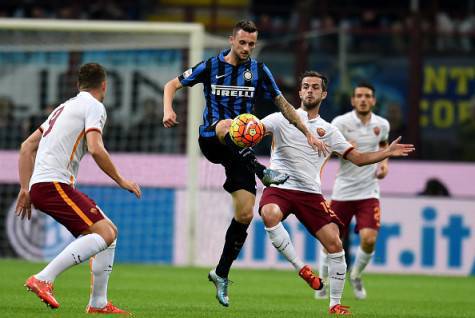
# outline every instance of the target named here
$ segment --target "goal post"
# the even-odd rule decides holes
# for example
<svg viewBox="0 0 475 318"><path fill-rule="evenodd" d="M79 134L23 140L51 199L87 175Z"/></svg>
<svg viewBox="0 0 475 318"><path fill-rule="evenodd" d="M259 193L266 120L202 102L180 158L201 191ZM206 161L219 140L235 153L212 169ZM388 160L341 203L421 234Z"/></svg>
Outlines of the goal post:
<svg viewBox="0 0 475 318"><path fill-rule="evenodd" d="M71 52L83 50L93 51L104 50L165 49L177 49L188 50L186 56L188 61L181 61L182 65L186 63L179 71L184 71L185 68L191 67L203 59L205 47L210 48L222 48L226 42L221 38L215 37L205 34L203 25L195 23L130 22L70 20L14 19L0 18L0 53L31 52L45 52L66 51ZM200 157L198 142L198 131L204 100L199 86L187 89L186 124L186 202L185 207L187 219L187 264L193 265L195 257L195 223L198 205L198 176ZM179 74L175 69L175 75ZM16 70L12 70L13 76ZM170 74L174 72L167 70ZM159 121L157 125L163 124Z"/></svg>

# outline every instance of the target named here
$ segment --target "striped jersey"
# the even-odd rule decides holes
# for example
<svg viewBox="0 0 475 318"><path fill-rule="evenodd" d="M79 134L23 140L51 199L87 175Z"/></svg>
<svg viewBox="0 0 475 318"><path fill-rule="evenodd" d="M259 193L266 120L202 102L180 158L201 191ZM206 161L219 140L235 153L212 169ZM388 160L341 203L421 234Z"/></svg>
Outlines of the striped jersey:
<svg viewBox="0 0 475 318"><path fill-rule="evenodd" d="M85 139L85 135L90 131L94 130L102 132L107 117L104 105L87 92L83 91L73 98L58 106L49 116L39 129L42 133L42 137L40 141L36 156L33 174L30 181L30 188L34 183L47 182L59 182L74 185L76 180L80 161L87 151L87 145Z"/></svg>
<svg viewBox="0 0 475 318"><path fill-rule="evenodd" d="M283 189L289 189L321 194L321 172L330 155L324 156L318 156L318 153L309 145L306 137L280 113L278 112L267 116L261 120L268 132L272 133L273 139L270 164L270 168L287 173L290 177L286 182L280 185L271 185ZM337 128L320 117L320 116L309 120L307 112L299 108L297 112L303 123L321 140L330 146L330 152L335 152L344 157L354 148L345 139Z"/></svg>
<svg viewBox="0 0 475 318"><path fill-rule="evenodd" d="M246 62L235 66L226 62L224 58L230 51L229 49L223 51L218 55L201 62L177 77L183 86L192 86L198 83L202 83L206 103L203 114L203 123L199 129L201 137L210 137L215 136L215 126L218 121L225 119L233 119L238 115L244 113L253 113L256 103L263 99L273 99L281 94L270 71L265 64L258 62L254 59L250 59Z"/></svg>
<svg viewBox="0 0 475 318"><path fill-rule="evenodd" d="M379 199L380 195L380 191L378 181L376 177L377 168L377 164L367 165L360 167L347 160L340 160L340 167L336 177L332 193L332 200L344 201L359 200L373 198ZM371 114L371 118L367 124L363 124L354 110L343 115L336 117L332 122L340 131L347 140L354 145L359 152L371 152L378 151L381 143L388 141L388 137L390 126L387 120L373 113Z"/></svg>

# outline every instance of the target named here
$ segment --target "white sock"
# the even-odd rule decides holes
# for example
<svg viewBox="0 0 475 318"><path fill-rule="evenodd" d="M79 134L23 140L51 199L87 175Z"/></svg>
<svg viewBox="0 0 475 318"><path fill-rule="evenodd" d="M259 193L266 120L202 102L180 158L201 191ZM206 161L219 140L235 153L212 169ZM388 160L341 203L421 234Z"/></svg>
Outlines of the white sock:
<svg viewBox="0 0 475 318"><path fill-rule="evenodd" d="M107 248L94 256L91 260L91 269L92 281L89 305L95 308L104 308L107 304L107 293L108 283L109 277L112 271L114 260L116 244L116 239L108 248Z"/></svg>
<svg viewBox="0 0 475 318"><path fill-rule="evenodd" d="M327 253L324 252L323 247L320 247L319 258L319 275L322 280L326 280L328 277L328 260Z"/></svg>
<svg viewBox="0 0 475 318"><path fill-rule="evenodd" d="M40 272L34 276L38 279L44 281L53 282L57 276L67 269L74 265L76 265L88 260L90 257L107 248L107 244L100 235L94 233L82 236L73 241Z"/></svg>
<svg viewBox="0 0 475 318"><path fill-rule="evenodd" d="M341 299L343 292L345 281L346 275L346 271L347 267L344 255L345 255L344 251L336 253L328 253L328 268L330 291L330 307L341 303Z"/></svg>
<svg viewBox="0 0 475 318"><path fill-rule="evenodd" d="M280 221L279 224L271 228L265 228L271 241L273 245L294 267L298 272L304 265L301 259L297 255L294 247L290 239L290 237L287 231L284 227Z"/></svg>
<svg viewBox="0 0 475 318"><path fill-rule="evenodd" d="M353 279L362 277L361 276L363 271L367 265L370 261L374 253L366 253L366 252L362 250L361 246L359 246L356 255L355 261L351 270L350 277Z"/></svg>

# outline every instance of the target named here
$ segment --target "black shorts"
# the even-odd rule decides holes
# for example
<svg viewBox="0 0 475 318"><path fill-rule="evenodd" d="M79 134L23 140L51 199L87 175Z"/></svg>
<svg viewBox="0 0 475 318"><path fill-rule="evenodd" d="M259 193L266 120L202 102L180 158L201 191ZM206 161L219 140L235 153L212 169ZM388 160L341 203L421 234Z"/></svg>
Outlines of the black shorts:
<svg viewBox="0 0 475 318"><path fill-rule="evenodd" d="M220 143L217 137L202 137L200 136L198 141L201 150L203 154L211 163L223 165L225 169L226 179L225 183L223 184L223 188L230 193L243 189L255 195L256 193L256 185L255 174L248 169L243 162L238 159L226 145Z"/></svg>

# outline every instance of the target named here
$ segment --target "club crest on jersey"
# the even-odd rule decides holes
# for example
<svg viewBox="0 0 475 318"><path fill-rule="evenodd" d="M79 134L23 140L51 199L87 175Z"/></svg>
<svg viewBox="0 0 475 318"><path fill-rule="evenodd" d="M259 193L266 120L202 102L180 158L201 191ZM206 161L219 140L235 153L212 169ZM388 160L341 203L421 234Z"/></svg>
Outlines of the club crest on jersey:
<svg viewBox="0 0 475 318"><path fill-rule="evenodd" d="M374 127L373 130L376 136L380 136L379 135L381 131L382 130L378 127Z"/></svg>
<svg viewBox="0 0 475 318"><path fill-rule="evenodd" d="M191 75L192 73L192 69L190 69L192 68L188 69L182 74L185 79Z"/></svg>
<svg viewBox="0 0 475 318"><path fill-rule="evenodd" d="M323 137L326 133L326 131L322 128L317 128L317 130L316 130L318 135L321 137Z"/></svg>
<svg viewBox="0 0 475 318"><path fill-rule="evenodd" d="M95 214L99 213L97 212L99 211L95 208L91 208L90 211L90 213Z"/></svg>
<svg viewBox="0 0 475 318"><path fill-rule="evenodd" d="M251 81L253 77L252 72L250 70L246 70L243 74L243 77L245 81Z"/></svg>

